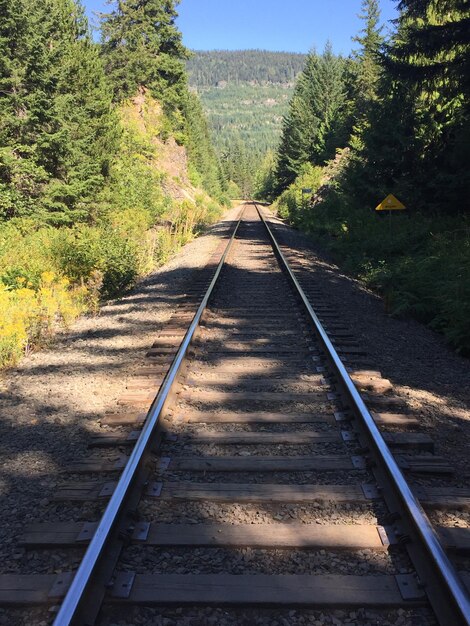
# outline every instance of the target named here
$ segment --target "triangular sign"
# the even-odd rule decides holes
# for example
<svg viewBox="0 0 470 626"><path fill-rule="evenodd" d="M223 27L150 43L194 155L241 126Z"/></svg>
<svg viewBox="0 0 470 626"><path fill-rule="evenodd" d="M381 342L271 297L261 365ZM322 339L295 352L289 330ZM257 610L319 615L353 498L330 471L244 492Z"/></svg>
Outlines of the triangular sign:
<svg viewBox="0 0 470 626"><path fill-rule="evenodd" d="M393 194L389 194L375 209L377 211L383 211L402 210L406 210L406 208Z"/></svg>

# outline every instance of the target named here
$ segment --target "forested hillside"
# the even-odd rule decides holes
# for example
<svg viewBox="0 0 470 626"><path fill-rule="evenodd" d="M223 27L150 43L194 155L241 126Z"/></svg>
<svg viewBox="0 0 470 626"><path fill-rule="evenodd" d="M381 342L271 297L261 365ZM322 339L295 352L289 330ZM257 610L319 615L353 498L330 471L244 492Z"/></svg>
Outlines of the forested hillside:
<svg viewBox="0 0 470 626"><path fill-rule="evenodd" d="M80 312L95 309L102 298L117 296L189 238L203 223L216 219L221 202L228 202L225 183L198 98L189 91L185 65L188 55L175 24L176 13L174 0L124 0L110 3L109 13L101 17L102 38L100 44L93 42L80 0L0 0L0 261L0 366L15 362L27 349L45 343L58 326L70 323Z"/></svg>
<svg viewBox="0 0 470 626"><path fill-rule="evenodd" d="M285 52L274 52L262 50L244 50L234 51L220 50L218 51L197 51L188 62L188 68L191 86L198 88L220 86L221 83L227 82L235 84L244 84L249 83L258 85L271 84L293 84L303 68L305 60L305 55Z"/></svg>
<svg viewBox="0 0 470 626"><path fill-rule="evenodd" d="M276 149L280 137L283 116L287 113L289 101L292 95L296 78L302 70L306 55L258 50L224 51L196 52L187 64L191 88L196 90L202 101L227 178L235 182L244 196L250 196L253 192L256 169L268 150Z"/></svg>
<svg viewBox="0 0 470 626"><path fill-rule="evenodd" d="M381 28L378 0L362 0L363 29L356 38L356 53L347 59L338 58L328 45L322 54L311 53L298 80L283 123L282 138L277 153L266 162L258 180L258 197L276 199L275 208L296 226L312 234L333 251L340 263L383 294L389 313L399 315L408 312L443 333L451 344L465 353L470 354L470 226L469 221L470 175L468 164L470 159L469 80L470 59L468 3L463 0L401 0L398 4L400 12L395 31L387 41ZM373 209L391 192L407 207L407 212L396 212L385 219ZM313 189L310 198L301 193L306 188Z"/></svg>

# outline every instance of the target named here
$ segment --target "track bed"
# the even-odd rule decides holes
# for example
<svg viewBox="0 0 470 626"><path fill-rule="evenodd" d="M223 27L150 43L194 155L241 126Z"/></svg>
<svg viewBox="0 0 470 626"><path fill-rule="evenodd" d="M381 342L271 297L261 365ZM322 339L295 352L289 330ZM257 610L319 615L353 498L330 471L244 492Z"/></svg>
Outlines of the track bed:
<svg viewBox="0 0 470 626"><path fill-rule="evenodd" d="M226 243L222 244L203 275L149 349L145 363L134 372L115 409L102 420L102 432L89 438L89 455L71 460L63 484L57 487L53 498L61 519L26 526L21 543L44 560L44 574L0 576L0 601L34 620L39 614L33 605L60 605L87 544L96 540L99 517L118 490L152 414L157 420L103 551L104 555L93 574L93 587L73 623L182 624L402 624L446 626L447 608L437 615L432 602L437 583L431 576L423 589L424 552L401 507L345 389L344 383L278 257L255 205L248 204L218 278L211 280ZM470 489L453 484L453 469L448 460L435 455L433 438L422 432L389 381L383 378L336 310L321 301L312 282L309 297L317 315L401 471L426 511L469 510ZM469 528L435 526L436 534L459 568L465 570L470 546ZM201 316L183 353L179 347L197 310ZM160 385L169 390L157 416L154 399ZM59 575L48 564L53 556L68 564ZM167 373L178 354L181 358L170 386ZM58 624L68 623L59 611ZM207 287L213 288L205 301Z"/></svg>

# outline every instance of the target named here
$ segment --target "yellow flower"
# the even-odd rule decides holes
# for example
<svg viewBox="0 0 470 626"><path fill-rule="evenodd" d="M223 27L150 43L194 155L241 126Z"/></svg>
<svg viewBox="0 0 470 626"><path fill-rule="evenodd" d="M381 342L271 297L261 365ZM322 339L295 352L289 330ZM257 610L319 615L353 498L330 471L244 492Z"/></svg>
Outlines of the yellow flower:
<svg viewBox="0 0 470 626"><path fill-rule="evenodd" d="M55 277L56 277L54 272L50 271L46 271L41 274L41 279L44 284L50 284L54 281Z"/></svg>

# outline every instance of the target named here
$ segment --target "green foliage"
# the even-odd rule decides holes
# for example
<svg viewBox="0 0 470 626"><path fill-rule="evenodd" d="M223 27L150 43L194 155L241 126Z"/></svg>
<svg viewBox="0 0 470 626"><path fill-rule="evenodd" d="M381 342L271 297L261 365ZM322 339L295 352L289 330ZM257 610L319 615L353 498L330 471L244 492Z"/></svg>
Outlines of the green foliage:
<svg viewBox="0 0 470 626"><path fill-rule="evenodd" d="M71 228L54 228L42 225L29 218L16 218L0 225L0 367L15 363L27 349L41 345L50 338L55 327L69 323L80 313L86 310L96 311L100 298L117 297L134 284L137 277L154 268L156 264L164 262L182 245L188 241L207 224L216 221L220 215L219 205L202 195L195 203L170 204L162 216L167 225L149 229L150 213L146 208L117 210L107 215L107 221L99 225L78 224Z"/></svg>
<svg viewBox="0 0 470 626"><path fill-rule="evenodd" d="M216 155L207 121L200 102L198 98L195 94L189 92L186 100L184 112L185 114L188 157L193 170L193 180L198 186L204 188L211 196L220 198L225 187L220 164Z"/></svg>
<svg viewBox="0 0 470 626"><path fill-rule="evenodd" d="M102 229L85 225L80 225L72 229L61 231L61 236L56 239L51 249L51 253L55 266L61 275L65 276L75 283L88 282L99 274L100 278L100 292L103 297L114 297L128 289L134 282L139 273L139 258L137 244L131 237L126 237L109 227Z"/></svg>
<svg viewBox="0 0 470 626"><path fill-rule="evenodd" d="M194 235L219 216L220 206L203 193L194 203L177 203L168 195L165 153L170 153L175 140L187 143L191 165L200 185L222 199L225 185L199 102L189 94L184 63L186 53L174 23L175 14L173 0L123 1L105 20L104 56L92 40L79 0L0 0L0 235L0 367L17 361L25 351L48 341L57 326L69 324L82 310L95 311L101 298L117 297ZM185 180L185 154L181 154L181 180ZM151 97L149 90L160 97L160 103ZM120 104L113 103L113 92Z"/></svg>
<svg viewBox="0 0 470 626"><path fill-rule="evenodd" d="M313 216L309 209L308 202L312 194L318 190L321 184L322 174L322 170L319 166L314 166L310 163L306 163L301 168L300 174L296 179L279 197L274 204L273 207L283 218L287 218L298 227L303 228L307 228ZM302 192L307 188L312 190L308 195Z"/></svg>
<svg viewBox="0 0 470 626"><path fill-rule="evenodd" d="M292 84L302 70L305 62L305 55L301 54L284 52L275 52L263 50L240 50L236 51L218 50L216 51L196 51L187 63L191 86L198 88L222 87L228 83L236 85L259 85L276 84L283 85Z"/></svg>
<svg viewBox="0 0 470 626"><path fill-rule="evenodd" d="M392 118L399 132L408 131L413 138L414 146L409 152L408 170L398 172L399 185L406 186L409 171L413 180L411 185L416 191L411 198L417 207L451 213L459 213L462 208L462 199L470 196L470 173L466 164L470 155L470 86L469 82L470 50L468 35L468 8L466 12L460 0L447 0L440 2L433 0L424 0L419 3L409 1L401 3L402 12L397 33L387 48L383 60L388 79L388 91L382 95L386 107L399 91L406 92L408 113L406 130L397 115Z"/></svg>
<svg viewBox="0 0 470 626"><path fill-rule="evenodd" d="M182 108L187 88L187 84L184 60L188 57L188 53L181 40L181 34L175 25L175 20L177 16L175 0L121 0L113 3L113 12L101 15L102 39L102 49L107 71L111 78L117 99L122 100L134 95L139 87L144 86L151 90L153 96L163 103L167 116L173 121L175 130L182 127Z"/></svg>
<svg viewBox="0 0 470 626"><path fill-rule="evenodd" d="M0 219L33 214L53 224L70 224L75 221L88 219L93 210L93 196L103 183L116 142L116 122L111 107L111 96L96 48L91 39L81 5L73 0L1 0L2 19L0 26L0 164L0 188L2 195Z"/></svg>
<svg viewBox="0 0 470 626"><path fill-rule="evenodd" d="M254 197L259 200L270 201L274 200L273 191L275 184L276 158L274 151L268 151L265 156L261 165L257 171L254 186Z"/></svg>
<svg viewBox="0 0 470 626"><path fill-rule="evenodd" d="M136 211L137 215L145 207L147 229L158 220L171 203L161 190L165 176L158 167L156 150L154 139L160 132L163 121L160 107L156 101L142 93L137 104L134 100L129 100L121 104L117 110L121 128L119 149L111 165L106 183L99 197L101 209L96 219L102 223L114 222L116 213Z"/></svg>
<svg viewBox="0 0 470 626"><path fill-rule="evenodd" d="M336 148L344 133L344 124L346 116L346 96L344 80L345 62L334 55L329 43L321 56L313 52L308 56L305 67L298 80L288 113L284 119L282 137L279 149L276 176L276 190L280 192L293 182L304 164L309 162L320 165L333 156Z"/></svg>
<svg viewBox="0 0 470 626"><path fill-rule="evenodd" d="M190 56L181 40L181 35L175 24L177 13L175 0L125 0L114 4L114 11L102 15L102 54L118 101L123 101L139 92L148 90L163 106L164 115L160 122L159 135L164 142L171 136L187 147L190 164L190 175L192 183L202 186L209 194L220 198L223 192L224 182L212 142L207 123L198 98L189 91L184 61Z"/></svg>
<svg viewBox="0 0 470 626"><path fill-rule="evenodd" d="M367 120L372 105L376 102L378 95L379 82L382 75L382 70L379 60L379 56L385 40L381 34L383 29L380 25L380 12L378 0L363 0L362 5L363 12L358 16L364 21L364 26L359 36L352 39L360 45L359 49L354 55L354 65L349 68L352 72L349 78L350 91L349 95L351 107L352 123L355 133L358 137L367 125Z"/></svg>
<svg viewBox="0 0 470 626"><path fill-rule="evenodd" d="M224 174L227 180L235 184L236 188L240 189L240 196L244 198L250 198L254 193L255 175L259 165L259 157L254 153L248 150L245 143L238 136L233 142L229 149L222 155L222 166Z"/></svg>
<svg viewBox="0 0 470 626"><path fill-rule="evenodd" d="M470 354L470 226L467 219L458 223L453 218L418 214L392 216L391 226L388 216L380 217L369 207L352 202L340 188L328 193L327 198L309 210L307 220L300 222L300 226L312 234L333 251L337 259L346 270L358 276L369 286L384 295L387 308L391 315L411 314L420 321L443 333L451 345L463 353Z"/></svg>
<svg viewBox="0 0 470 626"><path fill-rule="evenodd" d="M348 142L335 140L337 147L349 147L323 170L323 185L307 206L302 207L299 189L303 184L301 175L276 202L279 212L299 227L311 233L334 252L344 268L384 295L387 308L394 315L410 314L444 334L451 345L465 354L470 354L470 246L468 217L470 140L468 71L470 56L468 41L468 17L462 0L402 0L397 31L385 47L380 32L377 0L362 0L364 28L356 39L361 49L346 63L344 84L346 95L345 118L352 132ZM315 134L315 105L302 99L304 74L297 86L290 113L285 122L283 141L278 157L278 178L284 185L299 172L300 162L318 163L317 155L309 153L312 138ZM375 214L373 208L389 193L394 193L410 209L409 216L395 215L391 222Z"/></svg>

